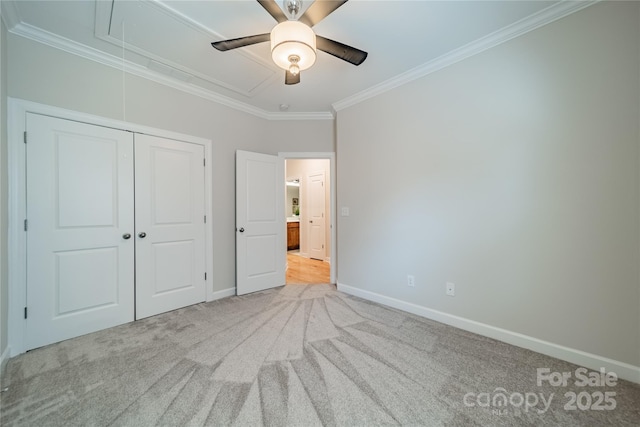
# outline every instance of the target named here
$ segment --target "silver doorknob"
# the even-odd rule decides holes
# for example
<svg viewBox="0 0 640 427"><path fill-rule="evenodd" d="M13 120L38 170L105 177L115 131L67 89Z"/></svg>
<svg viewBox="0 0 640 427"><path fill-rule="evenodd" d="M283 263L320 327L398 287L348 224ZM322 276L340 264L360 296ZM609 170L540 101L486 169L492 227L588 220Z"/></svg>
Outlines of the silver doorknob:
<svg viewBox="0 0 640 427"><path fill-rule="evenodd" d="M143 238L147 237L146 236L146 233L144 232L140 232L138 235L138 237Z"/></svg>
<svg viewBox="0 0 640 427"><path fill-rule="evenodd" d="M132 234L126 233L122 235L123 239L127 240L130 239L131 235Z"/></svg>
<svg viewBox="0 0 640 427"><path fill-rule="evenodd" d="M238 231L242 233L243 232L245 231L244 228L240 228Z"/></svg>

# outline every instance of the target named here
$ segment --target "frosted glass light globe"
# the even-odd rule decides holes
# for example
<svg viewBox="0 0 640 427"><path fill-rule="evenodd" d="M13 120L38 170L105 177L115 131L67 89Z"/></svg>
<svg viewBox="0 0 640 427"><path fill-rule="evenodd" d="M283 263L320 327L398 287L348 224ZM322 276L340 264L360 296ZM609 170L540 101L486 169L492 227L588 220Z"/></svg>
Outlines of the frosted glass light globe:
<svg viewBox="0 0 640 427"><path fill-rule="evenodd" d="M275 26L271 32L270 38L271 44L272 58L275 64L282 69L289 70L291 65L289 57L294 55L300 58L297 64L300 71L308 69L315 63L316 57L316 36L312 29L303 23L296 21L285 21Z"/></svg>

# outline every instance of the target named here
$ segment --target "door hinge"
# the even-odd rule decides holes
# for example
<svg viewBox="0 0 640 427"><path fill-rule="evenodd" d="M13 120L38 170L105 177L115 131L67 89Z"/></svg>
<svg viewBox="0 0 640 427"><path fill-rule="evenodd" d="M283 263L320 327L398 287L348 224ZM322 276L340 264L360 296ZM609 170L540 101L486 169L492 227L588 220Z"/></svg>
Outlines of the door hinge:
<svg viewBox="0 0 640 427"><path fill-rule="evenodd" d="M203 166L207 167L206 166L206 159L203 159Z"/></svg>
<svg viewBox="0 0 640 427"><path fill-rule="evenodd" d="M27 141L27 131L24 131L23 137L23 141L26 145Z"/></svg>
<svg viewBox="0 0 640 427"><path fill-rule="evenodd" d="M27 319L27 307L24 307L24 318Z"/></svg>
<svg viewBox="0 0 640 427"><path fill-rule="evenodd" d="M26 218L24 221L24 231L27 231L28 229L28 221Z"/></svg>
<svg viewBox="0 0 640 427"><path fill-rule="evenodd" d="M207 219L205 214L204 219L204 223L206 223Z"/></svg>
<svg viewBox="0 0 640 427"><path fill-rule="evenodd" d="M205 282L207 279L207 274L205 271L204 276Z"/></svg>

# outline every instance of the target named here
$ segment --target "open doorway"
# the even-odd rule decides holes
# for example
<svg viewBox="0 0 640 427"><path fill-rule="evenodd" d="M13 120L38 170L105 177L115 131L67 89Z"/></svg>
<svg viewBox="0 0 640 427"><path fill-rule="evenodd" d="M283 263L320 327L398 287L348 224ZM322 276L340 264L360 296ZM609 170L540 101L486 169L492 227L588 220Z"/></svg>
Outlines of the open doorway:
<svg viewBox="0 0 640 427"><path fill-rule="evenodd" d="M331 158L287 158L285 160L285 209L287 224L287 261L286 284L320 284L333 283L331 263L332 239L332 187L331 183L332 169Z"/></svg>

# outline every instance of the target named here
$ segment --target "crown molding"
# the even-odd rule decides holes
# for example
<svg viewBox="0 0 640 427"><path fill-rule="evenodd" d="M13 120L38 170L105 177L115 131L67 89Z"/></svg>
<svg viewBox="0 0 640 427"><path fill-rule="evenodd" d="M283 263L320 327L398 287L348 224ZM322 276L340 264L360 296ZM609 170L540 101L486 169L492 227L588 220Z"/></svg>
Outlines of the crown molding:
<svg viewBox="0 0 640 427"><path fill-rule="evenodd" d="M393 89L418 79L503 43L555 21L588 7L603 0L594 0L574 1L564 0L559 3L555 4L492 33L445 54L439 57L353 95L332 104L333 110L337 112Z"/></svg>
<svg viewBox="0 0 640 427"><path fill-rule="evenodd" d="M11 33L92 61L129 73L207 100L268 120L333 120L333 115L329 112L289 113L270 112L262 109L189 83L175 79L120 57L115 56L55 34L23 22L17 22L8 29ZM10 19L19 18L13 2L2 1L2 14L4 20L5 3L17 13Z"/></svg>

